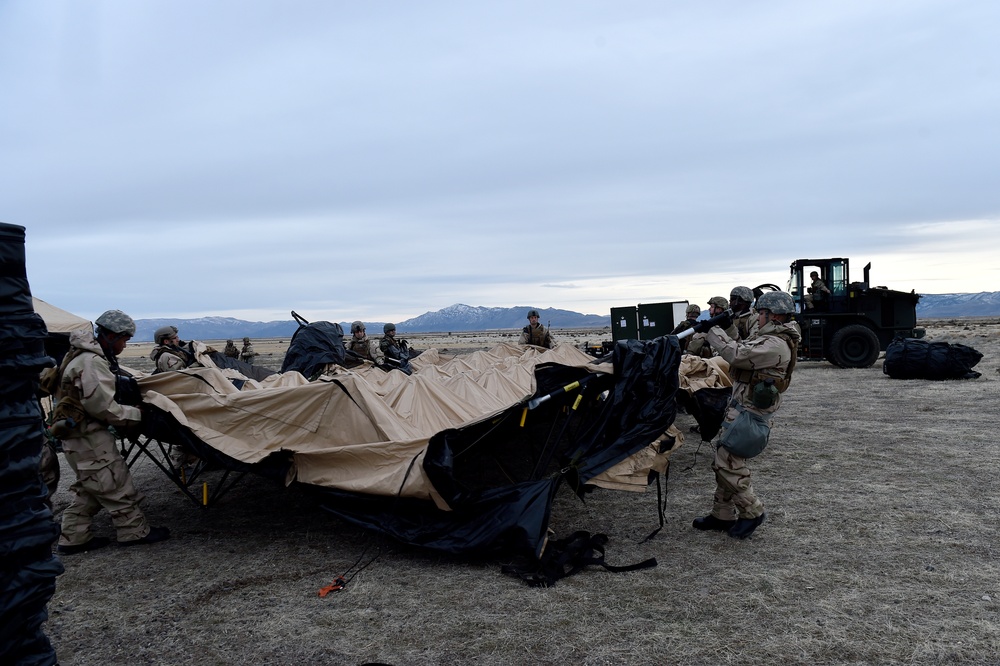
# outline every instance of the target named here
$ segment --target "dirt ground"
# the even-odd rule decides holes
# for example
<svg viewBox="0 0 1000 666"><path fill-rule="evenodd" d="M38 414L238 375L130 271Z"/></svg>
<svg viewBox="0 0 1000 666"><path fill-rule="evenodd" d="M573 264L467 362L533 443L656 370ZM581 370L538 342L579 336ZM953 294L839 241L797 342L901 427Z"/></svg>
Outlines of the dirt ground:
<svg viewBox="0 0 1000 666"><path fill-rule="evenodd" d="M607 562L624 565L655 556L656 568L616 574L592 568L546 589L531 588L500 571L501 562L458 559L386 542L314 508L301 492L249 476L217 505L205 511L190 502L148 461L142 460L132 469L152 524L169 526L175 538L152 546L106 549L63 558L66 567L50 605L47 632L63 664L452 664L879 664L1000 663L1000 484L997 473L1000 450L1000 319L923 321L930 339L967 344L983 352L979 379L941 382L894 380L883 374L881 360L872 368L846 371L821 362L800 362L766 451L752 463L755 486L769 513L766 523L747 541L692 530L690 520L709 511L714 485L709 447L688 431L694 420L682 413L676 423L688 436L670 464L665 528L649 542L641 542L657 525L655 489L643 494L599 490L582 502L563 487L553 510L552 526L560 536L580 528L609 535ZM71 472L63 460L63 480L55 501L57 519L67 504ZM317 591L350 570L347 588L321 599ZM108 516L99 515L95 533L114 536ZM281 355L255 340L259 352Z"/></svg>

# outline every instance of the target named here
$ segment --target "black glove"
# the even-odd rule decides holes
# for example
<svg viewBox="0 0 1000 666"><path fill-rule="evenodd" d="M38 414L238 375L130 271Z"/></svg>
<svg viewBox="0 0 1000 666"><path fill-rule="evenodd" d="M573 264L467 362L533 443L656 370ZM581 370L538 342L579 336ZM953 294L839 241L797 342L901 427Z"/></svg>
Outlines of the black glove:
<svg viewBox="0 0 1000 666"><path fill-rule="evenodd" d="M728 311L719 316L718 320L715 324L724 330L729 328L733 325L733 321L731 316Z"/></svg>
<svg viewBox="0 0 1000 666"><path fill-rule="evenodd" d="M696 333L704 333L711 329L713 325L709 320L702 320L696 322L692 327Z"/></svg>

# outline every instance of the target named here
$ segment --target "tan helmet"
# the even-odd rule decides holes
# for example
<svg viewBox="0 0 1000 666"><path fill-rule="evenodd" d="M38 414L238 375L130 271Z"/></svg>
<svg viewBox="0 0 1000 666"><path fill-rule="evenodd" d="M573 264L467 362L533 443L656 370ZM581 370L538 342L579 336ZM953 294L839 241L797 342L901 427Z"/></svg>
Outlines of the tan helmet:
<svg viewBox="0 0 1000 666"><path fill-rule="evenodd" d="M243 337L243 339L242 339L244 343L248 343L250 342L250 338L248 337Z"/></svg>
<svg viewBox="0 0 1000 666"><path fill-rule="evenodd" d="M154 334L154 342L158 345L163 344L164 340L171 338L178 334L178 329L174 326L168 324L157 329Z"/></svg>
<svg viewBox="0 0 1000 666"><path fill-rule="evenodd" d="M103 329L112 333L134 336L136 329L134 320L127 314L119 310L108 310L102 314L95 320L95 324Z"/></svg>
<svg viewBox="0 0 1000 666"><path fill-rule="evenodd" d="M364 323L359 320L355 320L357 321L352 322L350 330L352 334L361 331L365 331L365 327Z"/></svg>
<svg viewBox="0 0 1000 666"><path fill-rule="evenodd" d="M700 306L696 304L689 304L686 309L686 315L690 315L694 314L696 315L700 315L702 311Z"/></svg>
<svg viewBox="0 0 1000 666"><path fill-rule="evenodd" d="M384 324L383 329L384 334L388 334L390 331L394 331L397 329L396 328L395 324L391 323L388 323Z"/></svg>
<svg viewBox="0 0 1000 666"><path fill-rule="evenodd" d="M711 306L715 306L722 309L729 309L729 303L727 299L720 296L716 296L709 299L708 304Z"/></svg>
<svg viewBox="0 0 1000 666"><path fill-rule="evenodd" d="M227 339L227 345L232 345L233 343L233 339Z"/></svg>
<svg viewBox="0 0 1000 666"><path fill-rule="evenodd" d="M530 319L532 316L536 317L540 317L540 315L538 311L534 309L530 309L526 317Z"/></svg>

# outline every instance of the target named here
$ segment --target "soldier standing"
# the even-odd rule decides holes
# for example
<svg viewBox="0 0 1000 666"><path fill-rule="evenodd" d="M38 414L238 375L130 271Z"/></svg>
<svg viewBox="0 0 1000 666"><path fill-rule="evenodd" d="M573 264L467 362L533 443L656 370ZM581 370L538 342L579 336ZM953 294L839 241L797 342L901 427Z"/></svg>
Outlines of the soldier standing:
<svg viewBox="0 0 1000 666"><path fill-rule="evenodd" d="M765 292L758 300L757 309L759 329L756 336L746 341L738 341L718 327L712 327L707 333L709 345L730 364L733 392L719 439L713 464L717 484L712 512L708 515L694 520L693 527L700 530L726 531L731 537L745 539L767 518L763 506L753 491L748 460L761 452L766 445L773 419L781 404L781 395L788 387L794 368L801 335L792 318L795 308L792 296L784 291Z"/></svg>
<svg viewBox="0 0 1000 666"><path fill-rule="evenodd" d="M537 310L533 309L528 312L527 317L530 323L523 328L519 343L522 345L533 345L548 348L553 348L553 341L549 332L544 325L539 323L540 316Z"/></svg>
<svg viewBox="0 0 1000 666"><path fill-rule="evenodd" d="M240 355L240 360L250 364L253 364L253 359L257 356L249 337L243 337L243 346Z"/></svg>
<svg viewBox="0 0 1000 666"><path fill-rule="evenodd" d="M228 339L226 346L224 350L224 355L229 358L237 359L238 360L240 356L240 351L235 345L232 339Z"/></svg>
<svg viewBox="0 0 1000 666"><path fill-rule="evenodd" d="M710 358L714 355L711 347L708 343L706 334L703 332L698 332L688 338L689 341L687 347L686 352L705 358ZM709 318L717 316L729 309L729 301L724 297L716 296L709 299L708 304ZM738 339L739 333L732 323L726 329L726 333L734 339Z"/></svg>
<svg viewBox="0 0 1000 666"><path fill-rule="evenodd" d="M685 330L693 327L696 323L701 314L701 307L692 303L687 306L685 316L687 317L671 331L670 335L677 335ZM678 343L682 352L686 351L691 335L679 340Z"/></svg>
<svg viewBox="0 0 1000 666"><path fill-rule="evenodd" d="M96 338L87 331L76 331L71 334L70 349L59 367L53 430L58 423L64 430L58 435L63 442L64 455L78 479L69 487L74 499L63 515L58 551L65 556L106 546L111 541L106 537L93 537L91 533L92 518L103 508L109 510L119 543L123 545L150 544L170 538L166 527L150 527L139 505L144 496L135 488L127 465L118 450L114 436L109 432L108 425L124 428L139 428L142 415L138 407L117 403L117 355L122 352L135 331L134 321L120 310L109 310L96 319L97 331Z"/></svg>
<svg viewBox="0 0 1000 666"><path fill-rule="evenodd" d="M754 299L752 290L745 286L737 286L732 289L730 296L730 306L733 312L732 317L733 323L737 330L740 340L751 339L758 329L756 312L751 307Z"/></svg>

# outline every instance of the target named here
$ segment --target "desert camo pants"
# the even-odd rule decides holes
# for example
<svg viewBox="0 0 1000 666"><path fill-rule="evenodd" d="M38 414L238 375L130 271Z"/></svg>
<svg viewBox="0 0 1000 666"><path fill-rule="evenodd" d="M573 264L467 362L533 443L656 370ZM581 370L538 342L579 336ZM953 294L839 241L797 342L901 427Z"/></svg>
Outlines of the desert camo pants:
<svg viewBox="0 0 1000 666"><path fill-rule="evenodd" d="M723 447L717 446L712 467L715 473L717 486L714 497L712 515L723 520L732 520L736 518L756 518L764 512L763 505L755 495L751 483L751 474L746 458L735 455Z"/></svg>
<svg viewBox="0 0 1000 666"><path fill-rule="evenodd" d="M146 536L151 530L139 504L144 497L135 487L127 465L117 449L114 437L105 429L88 432L84 437L64 440L63 447L67 461L76 474L77 480L68 488L74 498L63 514L59 545L67 546L80 545L90 540L92 519L103 508L109 511L119 542L131 541Z"/></svg>

